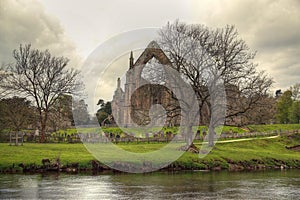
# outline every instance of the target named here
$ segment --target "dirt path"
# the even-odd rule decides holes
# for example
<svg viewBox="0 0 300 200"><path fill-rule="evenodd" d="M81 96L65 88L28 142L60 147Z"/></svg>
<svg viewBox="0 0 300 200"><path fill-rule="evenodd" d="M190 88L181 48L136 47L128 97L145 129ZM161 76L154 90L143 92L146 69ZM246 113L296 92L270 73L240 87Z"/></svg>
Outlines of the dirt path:
<svg viewBox="0 0 300 200"><path fill-rule="evenodd" d="M257 138L247 138L237 139L231 140L217 141L217 143L229 143L234 142L245 141L252 140L267 139L271 139L279 137L279 135L274 136L265 137Z"/></svg>
<svg viewBox="0 0 300 200"><path fill-rule="evenodd" d="M277 136L262 137L256 138L248 138L236 139L230 140L216 141L216 143L230 143L234 142L247 141L254 140L267 139L271 139L279 137L279 135L275 135ZM201 143L193 143L196 144L201 144L204 142L199 142Z"/></svg>

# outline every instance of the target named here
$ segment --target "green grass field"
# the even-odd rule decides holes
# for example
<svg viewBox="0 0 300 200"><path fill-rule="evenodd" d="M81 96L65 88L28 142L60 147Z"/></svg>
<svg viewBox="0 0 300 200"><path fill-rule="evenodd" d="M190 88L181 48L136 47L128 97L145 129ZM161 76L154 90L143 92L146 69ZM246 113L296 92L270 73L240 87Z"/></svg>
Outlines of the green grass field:
<svg viewBox="0 0 300 200"><path fill-rule="evenodd" d="M290 166L300 167L300 152L286 149L286 146L300 145L300 134L296 134L292 137L280 137L272 139L260 139L249 141L242 141L230 143L217 143L213 150L208 155L201 160L197 154L186 152L174 163L189 168L211 168L215 166L220 166L225 169L228 168L228 161L238 162L252 164L256 164L253 162L260 162L270 166L277 165L277 160L279 162L283 161ZM21 163L28 164L34 163L41 166L41 160L45 158L54 159L59 156L63 164L75 162L79 162L81 167L86 167L90 165L89 162L95 158L86 150L83 144L47 144L25 143L24 146L10 146L5 143L0 143L0 169L4 169L13 165L13 164L17 165ZM159 149L166 144L162 143L142 144L130 143L128 144L118 144L118 146L128 151L143 153Z"/></svg>
<svg viewBox="0 0 300 200"><path fill-rule="evenodd" d="M299 130L300 128L300 124L269 124L267 125L248 125L247 128L252 132L265 132L277 130L277 131L282 130L282 131L289 130Z"/></svg>
<svg viewBox="0 0 300 200"><path fill-rule="evenodd" d="M14 163L17 164L21 163L28 164L34 163L39 165L41 164L41 160L45 158L54 159L59 156L63 164L65 164L68 162L78 162L82 165L87 165L90 160L94 159L92 155L87 151L83 144L48 144L30 143L26 143L22 146L10 146L5 143L0 143L0 168L10 166Z"/></svg>
<svg viewBox="0 0 300 200"><path fill-rule="evenodd" d="M283 130L281 131L290 130L300 130L300 124L268 124L266 125L248 125L244 127L226 126L222 127L222 132L244 133L247 132L266 132L275 131ZM125 131L124 130L117 127L101 127L97 128L73 128L62 130L57 131L53 134L63 134L69 135L74 134L78 132L83 133L93 133L98 132L98 133L102 131L108 133L119 134L123 135L121 134ZM163 127L163 129L164 133L168 132L177 133L178 131L178 127ZM200 126L198 128L197 126L193 127L193 132L195 132L199 130L202 132L203 127L205 130L209 129L205 126ZM140 133L136 133L136 130L128 128L129 129L125 129L130 133L135 133L137 137ZM154 133L160 130L160 128L154 127L151 129L149 129L149 131ZM34 132L34 130L23 130L23 132ZM9 132L9 130L4 130L3 133ZM1 137L1 132L0 135Z"/></svg>
<svg viewBox="0 0 300 200"><path fill-rule="evenodd" d="M222 132L244 133L245 132L268 132L278 130L276 131L283 130L281 131L290 130L299 130L300 128L300 124L269 124L267 125L248 125L244 127L224 126L222 130ZM109 133L118 134L122 134L123 130L117 127L103 127L101 128L83 128L76 130L75 128L57 131L57 133L70 135L79 132L85 133L94 132L99 132L101 131ZM178 127L165 127L162 129L165 133L170 131L173 133L177 133L178 131ZM200 126L198 127L193 127L193 132L195 132L198 130L202 131L203 128L207 130L207 126ZM128 133L129 132L135 133L136 135L140 134L135 132L135 130L131 129L127 129ZM155 127L150 130L151 131L156 133L159 129Z"/></svg>

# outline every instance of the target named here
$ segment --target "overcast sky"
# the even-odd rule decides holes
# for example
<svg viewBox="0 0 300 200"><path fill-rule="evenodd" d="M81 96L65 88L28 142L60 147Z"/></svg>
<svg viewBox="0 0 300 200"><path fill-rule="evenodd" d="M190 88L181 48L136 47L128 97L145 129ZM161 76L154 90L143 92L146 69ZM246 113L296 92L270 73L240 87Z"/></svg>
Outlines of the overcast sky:
<svg viewBox="0 0 300 200"><path fill-rule="evenodd" d="M259 69L264 70L274 78L274 89L284 89L295 83L300 81L300 0L153 0L149 1L143 0L56 0L0 0L0 64L6 64L12 61L11 52L22 43L32 43L34 47L42 49L49 49L53 54L66 56L71 59L70 65L80 69L82 64L97 47L112 37L124 32L148 27L161 27L168 21L179 19L184 22L204 24L210 27L223 27L227 24L234 24L239 32L240 37L244 39L251 49L258 52L255 60L259 65ZM110 100L111 94L103 93L103 98ZM127 59L123 59L123 66L127 65Z"/></svg>

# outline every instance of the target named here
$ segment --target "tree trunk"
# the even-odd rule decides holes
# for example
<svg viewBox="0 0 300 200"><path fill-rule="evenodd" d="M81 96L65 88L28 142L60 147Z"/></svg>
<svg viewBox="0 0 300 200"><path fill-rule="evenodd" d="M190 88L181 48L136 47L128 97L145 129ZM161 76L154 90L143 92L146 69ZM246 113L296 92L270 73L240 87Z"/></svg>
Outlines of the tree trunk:
<svg viewBox="0 0 300 200"><path fill-rule="evenodd" d="M187 145L191 145L193 143L193 139L192 126L190 126L186 127L187 131L186 129L187 141Z"/></svg>
<svg viewBox="0 0 300 200"><path fill-rule="evenodd" d="M48 115L47 117L47 112L46 112L44 117L41 121L41 136L40 143L44 143L46 138L46 129L47 119Z"/></svg>
<svg viewBox="0 0 300 200"><path fill-rule="evenodd" d="M18 131L16 131L15 134L15 146L18 146Z"/></svg>
<svg viewBox="0 0 300 200"><path fill-rule="evenodd" d="M208 135L209 139L208 137L209 143L209 145L210 147L214 146L214 138L215 134L214 129L212 126L209 126Z"/></svg>
<svg viewBox="0 0 300 200"><path fill-rule="evenodd" d="M41 134L40 143L44 143L45 141L45 132L46 128L45 124L42 124L41 127Z"/></svg>
<svg viewBox="0 0 300 200"><path fill-rule="evenodd" d="M198 147L194 145L193 141L193 137L192 126L193 125L186 127L185 128L184 136L186 143L187 144L179 148L181 149L179 150L186 151L194 153L199 153L199 149Z"/></svg>

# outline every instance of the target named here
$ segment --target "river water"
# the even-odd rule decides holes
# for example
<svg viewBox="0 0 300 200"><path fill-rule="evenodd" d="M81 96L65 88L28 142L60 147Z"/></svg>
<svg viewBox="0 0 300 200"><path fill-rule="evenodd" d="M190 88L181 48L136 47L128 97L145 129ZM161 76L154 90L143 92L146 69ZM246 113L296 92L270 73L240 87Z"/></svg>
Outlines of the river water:
<svg viewBox="0 0 300 200"><path fill-rule="evenodd" d="M43 175L39 174L31 175L26 175L16 174L0 175L0 198L4 199L11 198L34 199L134 199L230 199L300 199L300 170L293 170L279 171L235 172L204 172L200 171L194 172L186 172L174 173L160 172L148 174L114 174L98 175L94 176L85 174L72 175L64 174L49 174Z"/></svg>

